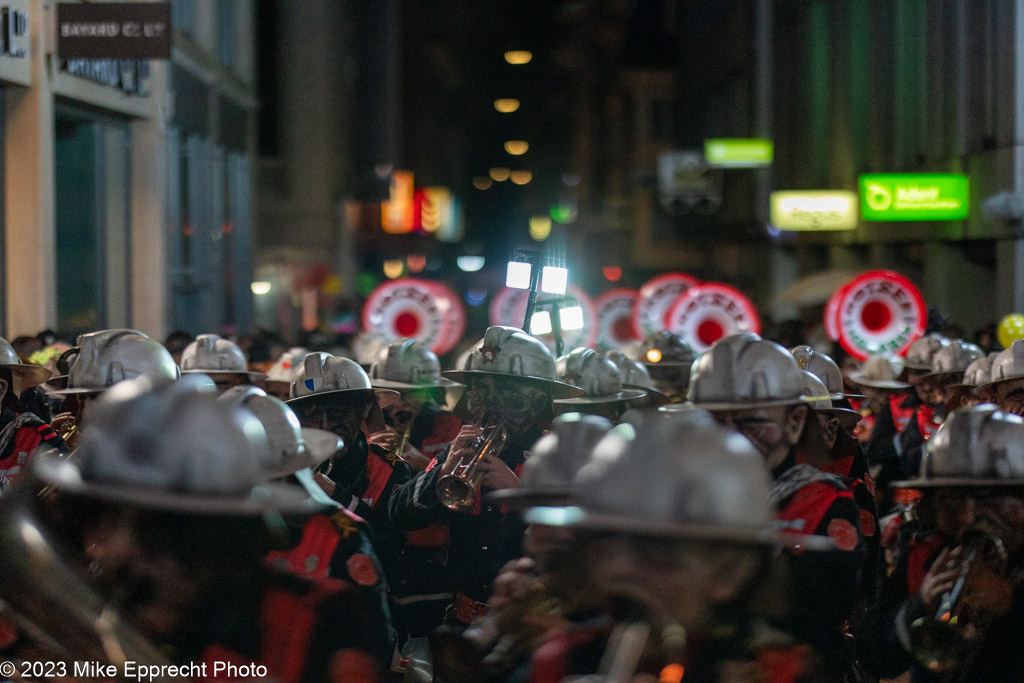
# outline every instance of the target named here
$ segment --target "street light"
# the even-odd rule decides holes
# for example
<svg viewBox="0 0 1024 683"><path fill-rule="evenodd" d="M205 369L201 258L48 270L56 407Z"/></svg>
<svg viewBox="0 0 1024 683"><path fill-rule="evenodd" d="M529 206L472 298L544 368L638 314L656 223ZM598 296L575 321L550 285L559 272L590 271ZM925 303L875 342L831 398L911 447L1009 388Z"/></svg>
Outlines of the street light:
<svg viewBox="0 0 1024 683"><path fill-rule="evenodd" d="M512 50L504 52L504 57L506 62L511 65L523 65L529 63L532 59L532 52L525 50Z"/></svg>
<svg viewBox="0 0 1024 683"><path fill-rule="evenodd" d="M502 98L494 101L494 106L497 111L501 113L512 113L518 110L520 106L520 100L513 98Z"/></svg>

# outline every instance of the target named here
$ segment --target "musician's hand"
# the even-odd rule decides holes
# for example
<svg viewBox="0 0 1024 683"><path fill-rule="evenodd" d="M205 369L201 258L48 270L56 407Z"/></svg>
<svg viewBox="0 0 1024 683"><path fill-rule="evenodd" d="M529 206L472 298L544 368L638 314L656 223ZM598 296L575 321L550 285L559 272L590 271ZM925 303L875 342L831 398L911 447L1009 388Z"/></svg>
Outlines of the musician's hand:
<svg viewBox="0 0 1024 683"><path fill-rule="evenodd" d="M389 451L393 450L397 444L399 437L398 433L394 428L389 426L382 430L374 433L368 436L367 440L370 444L375 445Z"/></svg>
<svg viewBox="0 0 1024 683"><path fill-rule="evenodd" d="M316 482L329 496L333 496L336 488L336 483L328 477L322 473L319 472L314 475L314 479Z"/></svg>
<svg viewBox="0 0 1024 683"><path fill-rule="evenodd" d="M62 412L54 416L50 424L53 429L59 434L63 434L76 425L76 420L74 416L71 412ZM65 441L69 448L73 450L76 446L72 443L77 444L77 429L75 433L71 434Z"/></svg>
<svg viewBox="0 0 1024 683"><path fill-rule="evenodd" d="M404 451L401 455L402 459L408 463L414 472L419 472L424 470L432 460L431 456L426 455L412 445L407 443Z"/></svg>
<svg viewBox="0 0 1024 683"><path fill-rule="evenodd" d="M495 490L517 488L520 484L520 479L498 456L486 455L481 458L479 468L486 473L482 481L483 485Z"/></svg>
<svg viewBox="0 0 1024 683"><path fill-rule="evenodd" d="M441 468L441 475L450 474L465 455L471 455L473 450L471 446L472 442L480 435L482 430L477 425L467 424L462 427L455 439L452 443L447 457Z"/></svg>
<svg viewBox="0 0 1024 683"><path fill-rule="evenodd" d="M947 548L943 549L930 568L923 580L918 593L925 606L929 611L933 611L938 607L941 596L952 589L960 573L959 565L961 553L961 547L951 550Z"/></svg>
<svg viewBox="0 0 1024 683"><path fill-rule="evenodd" d="M487 604L493 609L499 609L510 603L515 596L531 583L537 580L534 562L531 558L523 557L504 564L493 584L493 592Z"/></svg>

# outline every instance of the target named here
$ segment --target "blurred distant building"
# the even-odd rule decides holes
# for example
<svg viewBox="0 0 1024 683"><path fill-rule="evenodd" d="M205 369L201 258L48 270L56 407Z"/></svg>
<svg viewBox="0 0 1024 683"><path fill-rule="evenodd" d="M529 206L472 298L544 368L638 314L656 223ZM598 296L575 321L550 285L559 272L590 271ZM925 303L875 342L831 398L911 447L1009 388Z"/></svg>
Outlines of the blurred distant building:
<svg viewBox="0 0 1024 683"><path fill-rule="evenodd" d="M0 141L3 162L0 225L5 256L0 301L4 337L33 333L48 327L69 335L106 327L132 327L162 339L169 328L184 328L194 333L248 327L250 318L249 224L250 168L255 142L253 78L253 4L248 0L175 0L172 5L174 31L172 61L69 60L58 57L55 33L57 3L49 0L3 0L0 8L15 40L4 40L0 56Z"/></svg>
<svg viewBox="0 0 1024 683"><path fill-rule="evenodd" d="M400 97L398 85L399 2L390 0L368 3L344 3L333 0L305 0L300 4L277 0L269 0L258 4L261 112L259 142L260 163L257 181L257 222L254 242L257 279L271 284L268 292L256 296L256 316L262 326L275 328L292 338L323 325L335 313L338 300L352 297L359 265L357 254L374 245L361 242L362 237L380 241L380 200L387 198L389 175L398 168Z"/></svg>
<svg viewBox="0 0 1024 683"><path fill-rule="evenodd" d="M257 107L255 57L255 4L250 0L173 0L174 45L168 83L173 93L167 130L168 206L167 254L170 309L168 313L169 327L193 333L249 331L252 323L252 198L256 137Z"/></svg>
<svg viewBox="0 0 1024 683"><path fill-rule="evenodd" d="M13 28L0 53L0 143L3 165L0 222L3 238L4 261L1 302L4 337L34 333L49 326L71 334L101 327L133 327L160 335L164 328L165 266L163 240L167 192L164 147L165 106L169 98L166 64L158 62L99 60L66 60L58 58L54 36L56 3L39 0L6 0L0 3L5 25Z"/></svg>

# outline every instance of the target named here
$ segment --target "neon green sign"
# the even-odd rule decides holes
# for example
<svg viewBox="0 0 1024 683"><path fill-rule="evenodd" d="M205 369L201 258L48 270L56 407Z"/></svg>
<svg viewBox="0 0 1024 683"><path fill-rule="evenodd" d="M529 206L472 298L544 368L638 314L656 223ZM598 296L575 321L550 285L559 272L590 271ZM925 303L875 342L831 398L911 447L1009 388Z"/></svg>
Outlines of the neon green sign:
<svg viewBox="0 0 1024 683"><path fill-rule="evenodd" d="M772 140L751 138L720 138L705 140L705 156L709 164L720 167L747 168L769 165L773 162L774 147Z"/></svg>
<svg viewBox="0 0 1024 683"><path fill-rule="evenodd" d="M959 174L879 174L863 175L859 177L861 213L864 219L871 221L936 221L965 219L969 212L969 182L967 176Z"/></svg>
<svg viewBox="0 0 1024 683"><path fill-rule="evenodd" d="M857 194L850 191L777 191L770 194L770 223L779 230L800 231L849 230L857 228Z"/></svg>

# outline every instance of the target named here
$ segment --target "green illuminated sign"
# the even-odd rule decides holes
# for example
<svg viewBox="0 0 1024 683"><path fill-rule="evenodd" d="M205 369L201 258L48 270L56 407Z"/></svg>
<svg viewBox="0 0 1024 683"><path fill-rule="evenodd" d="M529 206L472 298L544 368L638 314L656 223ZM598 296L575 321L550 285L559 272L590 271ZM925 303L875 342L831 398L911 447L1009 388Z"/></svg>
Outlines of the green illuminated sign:
<svg viewBox="0 0 1024 683"><path fill-rule="evenodd" d="M772 140L751 138L720 138L705 140L705 156L709 164L720 167L745 168L764 166L772 164L774 149Z"/></svg>
<svg viewBox="0 0 1024 683"><path fill-rule="evenodd" d="M966 219L969 212L969 182L967 176L958 174L879 174L863 175L859 177L861 213L866 221L933 221Z"/></svg>
<svg viewBox="0 0 1024 683"><path fill-rule="evenodd" d="M782 191L772 192L770 196L770 223L779 230L796 231L849 230L857 228L857 195L853 191Z"/></svg>

